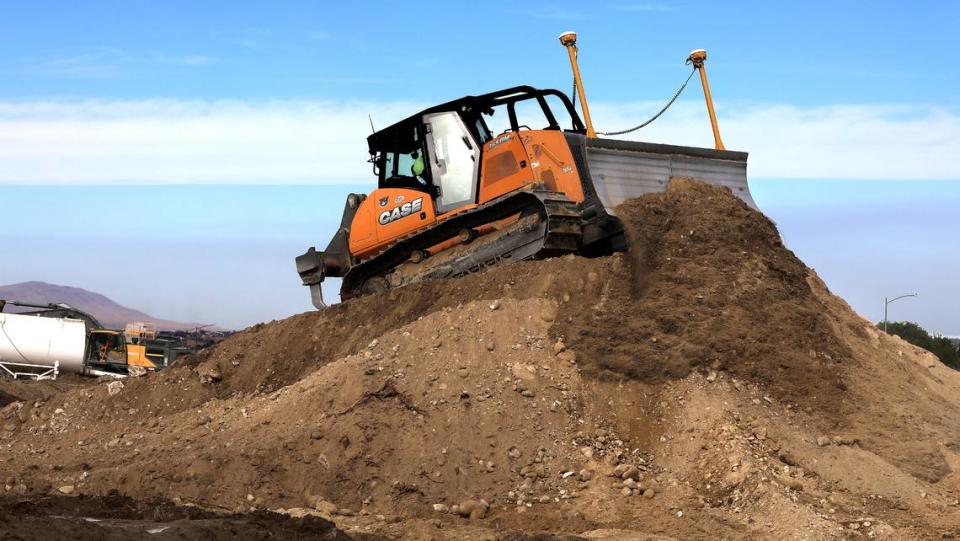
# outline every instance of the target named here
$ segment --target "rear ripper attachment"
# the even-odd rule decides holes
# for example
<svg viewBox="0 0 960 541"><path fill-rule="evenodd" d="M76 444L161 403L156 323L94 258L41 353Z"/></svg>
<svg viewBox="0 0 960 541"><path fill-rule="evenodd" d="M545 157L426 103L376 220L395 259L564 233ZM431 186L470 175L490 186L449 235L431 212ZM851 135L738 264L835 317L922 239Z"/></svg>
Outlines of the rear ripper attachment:
<svg viewBox="0 0 960 541"><path fill-rule="evenodd" d="M477 96L468 96L432 107L371 135L367 142L379 187L368 195L349 194L339 229L323 252L312 247L296 259L297 270L317 309L325 307L320 284L328 277L342 277L340 296L344 299L424 281L459 276L515 260L538 259L572 253L588 256L606 255L626 248L622 224L612 210L625 199L664 190L670 177L689 176L728 187L753 207L746 179L746 153L596 138L589 120L585 126L569 97L556 90L520 86ZM582 107L588 112L575 54L575 35L566 32L560 39L570 52ZM565 119L563 128L556 115Z"/></svg>

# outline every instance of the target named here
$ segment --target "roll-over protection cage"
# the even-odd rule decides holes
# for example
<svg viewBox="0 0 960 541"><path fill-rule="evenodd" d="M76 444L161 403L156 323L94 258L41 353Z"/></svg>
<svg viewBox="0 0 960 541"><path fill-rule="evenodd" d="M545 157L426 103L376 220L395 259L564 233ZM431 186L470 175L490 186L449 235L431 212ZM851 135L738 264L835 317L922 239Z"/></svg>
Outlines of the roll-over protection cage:
<svg viewBox="0 0 960 541"><path fill-rule="evenodd" d="M505 106L511 130L518 131L523 125L517 116L516 104L523 101L534 100L538 103L548 123L544 129L561 130L576 133L584 134L586 129L570 98L556 89L539 89L526 85L522 85L476 96L467 96L438 105L424 110L377 132L368 137L368 148L371 155L390 147L401 133L407 133L415 127L420 125L424 115L441 112L454 111L461 115L465 125L472 131L472 135L479 141L484 139L476 130L476 120L484 114L491 114L496 107ZM571 127L567 129L562 128L547 100L551 96L559 99L571 119Z"/></svg>

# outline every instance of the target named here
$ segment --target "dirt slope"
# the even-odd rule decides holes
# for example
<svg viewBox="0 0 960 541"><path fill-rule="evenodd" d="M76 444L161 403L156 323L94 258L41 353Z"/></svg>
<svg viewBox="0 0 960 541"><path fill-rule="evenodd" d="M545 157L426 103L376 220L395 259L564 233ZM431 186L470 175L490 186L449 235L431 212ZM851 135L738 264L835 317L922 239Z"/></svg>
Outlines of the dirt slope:
<svg viewBox="0 0 960 541"><path fill-rule="evenodd" d="M826 412L844 413L845 404L840 366L851 360L849 350L828 325L823 303L816 298L807 282L808 270L781 242L773 223L721 191L680 179L668 197L650 197L628 201L618 210L626 223L633 247L624 266L615 269L608 288L590 313L582 315L574 304L569 307L570 323L557 328L588 361L583 365L592 375L619 374L645 381L684 377L697 368L719 369L764 385L781 398Z"/></svg>
<svg viewBox="0 0 960 541"><path fill-rule="evenodd" d="M855 313L783 246L773 224L722 189L677 179L666 192L628 202L617 211L628 227L631 252L592 260L573 258L517 263L456 280L404 288L249 329L170 370L130 380L112 395L105 382L28 395L0 410L0 456L6 493L29 499L52 493L106 495L115 490L138 500L165 500L233 514L268 509L295 516L314 515L331 519L349 535L412 539L497 539L936 538L959 534L958 495L960 376L923 351L877 331Z"/></svg>

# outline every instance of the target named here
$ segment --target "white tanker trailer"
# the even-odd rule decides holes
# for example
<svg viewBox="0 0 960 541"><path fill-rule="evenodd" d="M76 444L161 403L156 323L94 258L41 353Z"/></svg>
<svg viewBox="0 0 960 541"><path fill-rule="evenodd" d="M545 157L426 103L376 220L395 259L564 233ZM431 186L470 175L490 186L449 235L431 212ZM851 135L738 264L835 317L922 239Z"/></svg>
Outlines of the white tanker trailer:
<svg viewBox="0 0 960 541"><path fill-rule="evenodd" d="M127 356L142 357L141 346L127 344L122 332L104 329L87 329L87 324L83 320L65 317L48 317L0 312L0 373L13 377L31 377L39 379L54 379L60 373L73 373L97 376L127 374L130 363Z"/></svg>

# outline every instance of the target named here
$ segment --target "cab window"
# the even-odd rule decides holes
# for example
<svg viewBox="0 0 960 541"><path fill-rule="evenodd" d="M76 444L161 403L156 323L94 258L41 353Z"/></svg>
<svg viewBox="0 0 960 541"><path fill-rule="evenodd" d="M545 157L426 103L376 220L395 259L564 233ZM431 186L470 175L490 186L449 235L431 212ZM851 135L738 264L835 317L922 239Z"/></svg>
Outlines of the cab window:
<svg viewBox="0 0 960 541"><path fill-rule="evenodd" d="M415 181L425 187L428 183L428 174L426 166L426 161L422 151L415 150L409 153L399 152L390 152L385 155L385 164L384 166L386 182L404 182Z"/></svg>
<svg viewBox="0 0 960 541"><path fill-rule="evenodd" d="M428 161L425 156L423 141L416 126L411 126L405 129L401 128L396 130L377 152L376 162L379 178L379 188L409 188L427 191L432 184Z"/></svg>

